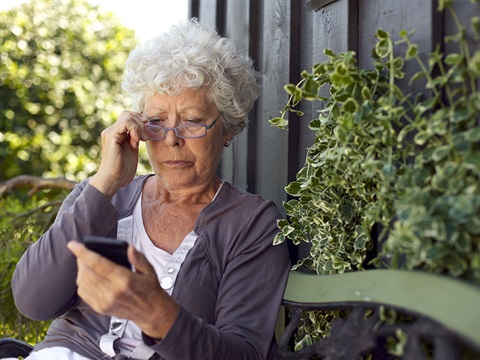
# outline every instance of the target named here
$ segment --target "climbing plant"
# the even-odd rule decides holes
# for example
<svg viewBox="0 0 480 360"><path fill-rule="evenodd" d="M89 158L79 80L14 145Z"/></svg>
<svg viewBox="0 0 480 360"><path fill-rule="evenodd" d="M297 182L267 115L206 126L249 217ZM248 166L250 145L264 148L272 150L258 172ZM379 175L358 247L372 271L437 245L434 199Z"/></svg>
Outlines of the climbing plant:
<svg viewBox="0 0 480 360"><path fill-rule="evenodd" d="M310 244L310 253L293 267L305 267L323 275L361 270L368 266L413 269L459 277L480 285L480 117L480 52L469 49L467 36L480 40L480 17L475 15L467 25L459 21L451 0L439 2L439 11L449 10L459 32L445 38L444 42L456 45L456 50L444 55L438 46L432 53L421 56L421 49L411 40L413 32L401 31L396 41L384 30L378 29L375 35L377 40L372 52L373 67L369 69L359 68L355 52L336 53L326 49L327 60L314 65L311 71L302 71L300 83L285 85L289 99L280 116L269 121L275 126L284 129L288 128L288 114L305 115L297 107L301 101L310 101L319 103L318 115L309 120L309 129L315 133L315 141L308 149L304 165L285 190L293 198L284 204L288 218L278 222L279 232L275 239L276 244L290 238L296 245L305 242ZM299 330L299 348L328 333L330 321L325 314L309 314L310 319ZM423 83L424 89L421 94L403 91L399 84ZM380 246L377 258L367 264L366 257L375 240ZM403 67L407 61L416 61L420 70L414 74L407 74ZM375 239L372 234L377 228L379 232ZM400 43L405 52L400 53Z"/></svg>

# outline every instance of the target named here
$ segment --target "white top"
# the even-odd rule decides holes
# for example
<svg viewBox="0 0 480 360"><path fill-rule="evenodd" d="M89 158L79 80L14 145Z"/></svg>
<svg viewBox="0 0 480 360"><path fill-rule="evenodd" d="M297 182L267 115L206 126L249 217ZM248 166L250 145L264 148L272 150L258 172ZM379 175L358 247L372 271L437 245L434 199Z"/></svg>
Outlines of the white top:
<svg viewBox="0 0 480 360"><path fill-rule="evenodd" d="M177 274L188 252L193 246L198 236L192 231L188 234L173 254L171 254L155 246L149 238L144 226L142 214L142 196L140 196L137 202L131 217L124 219L129 222L132 221L131 227L133 231L131 241L125 240L130 243L140 252L144 255L155 270L161 286L171 296L173 291ZM134 349L142 342L141 330L133 321L128 321L123 336L115 344L119 349L122 354L129 356Z"/></svg>

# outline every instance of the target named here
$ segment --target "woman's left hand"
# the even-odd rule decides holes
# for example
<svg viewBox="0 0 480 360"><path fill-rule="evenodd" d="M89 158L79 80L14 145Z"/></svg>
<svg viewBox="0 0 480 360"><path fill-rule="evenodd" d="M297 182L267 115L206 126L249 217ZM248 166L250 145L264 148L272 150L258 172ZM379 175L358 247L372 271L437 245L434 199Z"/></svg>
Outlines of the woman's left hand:
<svg viewBox="0 0 480 360"><path fill-rule="evenodd" d="M135 269L135 273L88 249L82 243L75 241L70 241L67 246L77 259L78 272L76 281L78 295L98 313L131 320L137 324L145 334L153 338L163 338L173 324L178 314L178 305L160 286L155 270L143 255L131 246L128 250L128 259Z"/></svg>

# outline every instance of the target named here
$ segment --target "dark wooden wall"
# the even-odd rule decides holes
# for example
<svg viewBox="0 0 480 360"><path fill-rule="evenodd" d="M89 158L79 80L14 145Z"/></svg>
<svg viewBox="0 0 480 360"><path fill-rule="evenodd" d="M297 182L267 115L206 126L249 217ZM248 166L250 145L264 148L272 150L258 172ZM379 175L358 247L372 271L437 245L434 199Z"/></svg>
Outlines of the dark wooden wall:
<svg viewBox="0 0 480 360"><path fill-rule="evenodd" d="M418 44L423 54L428 54L438 43L447 50L449 45L440 43L445 34L455 32L456 26L448 15L442 15L437 10L437 0L190 0L189 15L217 28L219 32L231 38L254 59L257 70L264 74L264 82L261 96L250 117L250 126L235 139L231 147L226 149L220 171L223 178L244 189L274 200L283 212L282 201L288 200L284 188L293 178L304 162L307 147L313 142L313 135L308 128L308 119L315 115L316 109L310 104L303 105L304 117L297 121L290 115L290 131L283 131L271 126L267 120L277 116L287 101L287 96L283 89L285 84L299 82L302 69L310 70L313 64L324 60L323 50L328 47L336 52L356 50L360 66L371 67L370 53L375 41L374 34L379 27L387 31L395 38L401 29L416 30L412 40ZM480 4L473 5L469 0L456 0L455 5L462 21L467 21L474 14L480 15ZM407 70L411 75L416 70L413 63L407 63ZM478 43L473 46L479 48Z"/></svg>

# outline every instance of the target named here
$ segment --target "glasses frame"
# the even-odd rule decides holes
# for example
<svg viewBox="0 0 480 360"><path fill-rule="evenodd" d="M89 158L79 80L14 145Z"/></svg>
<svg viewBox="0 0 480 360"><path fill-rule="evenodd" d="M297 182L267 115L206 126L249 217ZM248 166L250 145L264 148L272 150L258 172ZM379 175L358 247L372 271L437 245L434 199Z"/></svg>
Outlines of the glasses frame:
<svg viewBox="0 0 480 360"><path fill-rule="evenodd" d="M210 125L202 124L183 124L176 127L166 127L158 125L154 125L146 124L147 129L148 128L163 128L165 131L165 135L162 137L147 138L147 140L155 141L158 140L162 140L166 138L167 136L168 131L170 130L174 131L176 137L184 139L195 139L203 137L207 135L207 131L213 127L218 120L223 114L221 111L218 116L215 119ZM197 126L201 126L205 128L205 133L202 135L192 137L188 137L182 136L178 133L178 128L199 127Z"/></svg>

